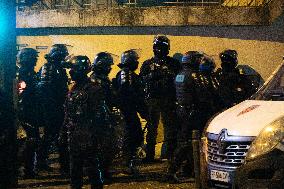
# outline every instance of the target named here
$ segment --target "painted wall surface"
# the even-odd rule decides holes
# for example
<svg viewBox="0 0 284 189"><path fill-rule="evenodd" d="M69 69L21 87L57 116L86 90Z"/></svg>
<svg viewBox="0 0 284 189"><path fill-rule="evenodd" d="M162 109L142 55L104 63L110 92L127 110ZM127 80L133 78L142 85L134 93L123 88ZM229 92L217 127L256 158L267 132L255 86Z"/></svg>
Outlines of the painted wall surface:
<svg viewBox="0 0 284 189"><path fill-rule="evenodd" d="M269 24L269 21L264 12L266 8L258 7L231 7L213 6L205 7L184 6L180 7L159 7L137 8L117 8L97 10L89 9L41 10L17 11L17 28L30 28L53 27L80 27L103 26L174 26L197 25L260 25Z"/></svg>
<svg viewBox="0 0 284 189"><path fill-rule="evenodd" d="M190 50L199 50L213 56L218 66L220 62L218 55L222 51L229 48L237 50L239 54L239 63L249 65L256 69L263 77L265 80L282 61L282 57L284 54L284 43L267 41L249 40L234 39L210 37L190 36L168 36L171 41L171 48L170 55L174 55L176 53L184 53ZM119 64L121 52L130 49L140 49L140 61L141 63L152 56L152 42L154 35L59 35L52 35L50 36L18 36L18 44L27 44L31 47L42 46L50 46L55 43L63 43L73 46L69 49L71 54L78 55L87 55L92 61L96 53L103 51L109 52L115 55L115 64ZM37 67L36 66L37 71L45 61L43 57L49 50L40 50L40 55ZM111 74L112 78L118 71L118 67L114 65Z"/></svg>

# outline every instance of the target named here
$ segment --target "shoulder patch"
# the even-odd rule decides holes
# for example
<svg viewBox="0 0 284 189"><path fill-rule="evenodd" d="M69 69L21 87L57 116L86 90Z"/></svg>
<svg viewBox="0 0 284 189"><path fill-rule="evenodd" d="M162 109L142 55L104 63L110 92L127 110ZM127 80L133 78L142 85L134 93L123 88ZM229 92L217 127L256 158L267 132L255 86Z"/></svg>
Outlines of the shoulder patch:
<svg viewBox="0 0 284 189"><path fill-rule="evenodd" d="M176 77L176 82L184 82L184 80L185 76L182 74L178 75Z"/></svg>

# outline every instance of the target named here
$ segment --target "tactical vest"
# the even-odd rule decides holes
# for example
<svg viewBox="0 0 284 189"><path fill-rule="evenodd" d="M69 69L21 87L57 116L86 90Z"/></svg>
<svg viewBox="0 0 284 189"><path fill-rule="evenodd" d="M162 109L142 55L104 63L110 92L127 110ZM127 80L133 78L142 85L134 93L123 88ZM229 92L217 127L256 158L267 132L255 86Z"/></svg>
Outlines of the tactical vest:
<svg viewBox="0 0 284 189"><path fill-rule="evenodd" d="M68 80L68 78L65 69L59 66L50 63L46 63L41 69L39 73L40 77L39 88L40 86L40 91L41 95L42 95L49 99L53 102L59 105L64 103L66 94L67 94L68 88L67 84Z"/></svg>
<svg viewBox="0 0 284 189"><path fill-rule="evenodd" d="M175 99L175 87L174 83L175 77L179 70L179 64L177 61L170 57L166 57L165 59L152 58L144 63L146 68L145 67L146 73L143 73L143 69L142 71L143 81L145 85L144 91L146 96L146 99L157 98L164 98L166 97Z"/></svg>

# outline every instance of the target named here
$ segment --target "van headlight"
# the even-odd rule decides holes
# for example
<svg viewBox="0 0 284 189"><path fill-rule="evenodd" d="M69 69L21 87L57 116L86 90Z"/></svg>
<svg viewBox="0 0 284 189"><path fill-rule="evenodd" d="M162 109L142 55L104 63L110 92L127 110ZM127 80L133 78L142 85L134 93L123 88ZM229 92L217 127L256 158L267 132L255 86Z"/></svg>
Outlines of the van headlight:
<svg viewBox="0 0 284 189"><path fill-rule="evenodd" d="M281 117L271 123L264 128L252 143L250 148L248 151L246 159L249 160L253 159L258 156L262 155L272 150L279 144L283 141L284 137L284 117Z"/></svg>

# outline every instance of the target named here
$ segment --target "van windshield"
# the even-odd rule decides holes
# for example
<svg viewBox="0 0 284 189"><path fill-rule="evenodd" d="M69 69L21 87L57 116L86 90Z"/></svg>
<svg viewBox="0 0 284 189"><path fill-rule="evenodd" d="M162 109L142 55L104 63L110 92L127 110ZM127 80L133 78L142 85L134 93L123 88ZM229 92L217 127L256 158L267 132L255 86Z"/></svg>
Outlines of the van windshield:
<svg viewBox="0 0 284 189"><path fill-rule="evenodd" d="M254 100L258 100L277 101L284 101L284 64L283 62L269 78L265 83L250 99Z"/></svg>

